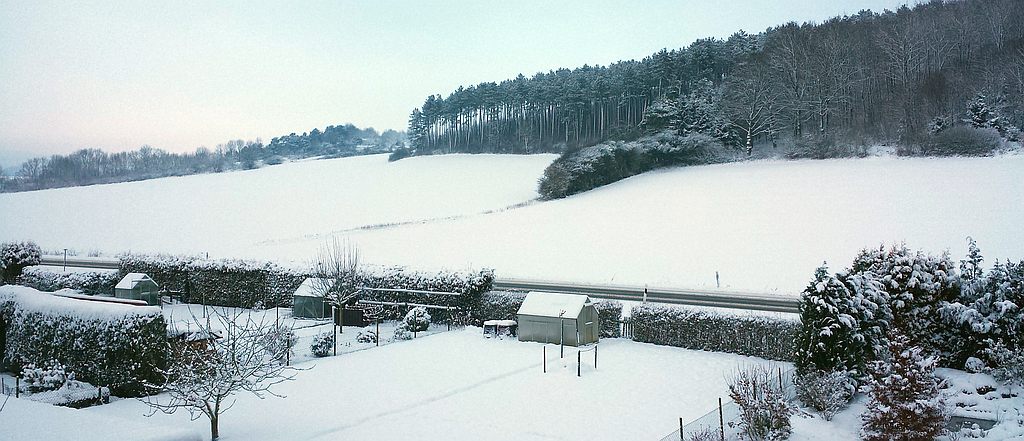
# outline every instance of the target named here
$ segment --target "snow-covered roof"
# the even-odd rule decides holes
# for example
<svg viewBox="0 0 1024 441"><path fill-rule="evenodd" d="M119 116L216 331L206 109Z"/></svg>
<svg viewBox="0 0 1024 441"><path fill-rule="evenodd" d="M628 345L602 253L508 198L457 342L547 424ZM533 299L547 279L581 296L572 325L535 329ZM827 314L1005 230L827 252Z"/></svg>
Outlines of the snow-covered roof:
<svg viewBox="0 0 1024 441"><path fill-rule="evenodd" d="M115 287L115 289L134 289L136 285L142 282L147 281L155 283L149 276L143 273L129 273L119 281Z"/></svg>
<svg viewBox="0 0 1024 441"><path fill-rule="evenodd" d="M296 297L314 297L319 298L323 297L323 293L320 291L326 282L328 280L323 278L306 278L293 294Z"/></svg>
<svg viewBox="0 0 1024 441"><path fill-rule="evenodd" d="M559 317L560 313L564 310L564 317L571 318L578 318L580 311L587 305L592 303L587 295L568 294L541 292L534 291L529 293L518 311L518 315L524 315L546 317Z"/></svg>

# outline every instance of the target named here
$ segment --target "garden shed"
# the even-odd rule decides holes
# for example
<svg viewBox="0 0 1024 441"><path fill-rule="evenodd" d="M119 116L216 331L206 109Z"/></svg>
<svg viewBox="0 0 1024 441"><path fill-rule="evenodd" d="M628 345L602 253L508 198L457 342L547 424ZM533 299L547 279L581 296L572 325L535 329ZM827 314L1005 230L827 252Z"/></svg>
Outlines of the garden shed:
<svg viewBox="0 0 1024 441"><path fill-rule="evenodd" d="M565 345L574 346L595 343L599 340L599 319L597 310L588 296L584 295L541 292L529 292L518 312L518 340L523 341L531 341L558 344L563 341Z"/></svg>
<svg viewBox="0 0 1024 441"><path fill-rule="evenodd" d="M160 305L159 285L147 275L143 273L127 273L115 286L114 293L116 298L138 300L142 300L146 301L148 305Z"/></svg>
<svg viewBox="0 0 1024 441"><path fill-rule="evenodd" d="M293 294L293 317L300 318L312 318L319 319L331 317L331 305L325 301L322 291L322 287L327 283L327 279L317 278L306 278Z"/></svg>

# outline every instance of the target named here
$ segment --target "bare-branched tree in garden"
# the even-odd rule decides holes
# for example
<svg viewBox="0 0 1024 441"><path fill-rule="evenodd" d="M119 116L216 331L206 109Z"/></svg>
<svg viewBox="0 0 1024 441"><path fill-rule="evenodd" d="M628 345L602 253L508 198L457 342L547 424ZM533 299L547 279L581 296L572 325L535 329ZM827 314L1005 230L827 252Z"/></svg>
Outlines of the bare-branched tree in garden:
<svg viewBox="0 0 1024 441"><path fill-rule="evenodd" d="M346 241L339 241L336 237L334 240L323 245L320 250L314 263L313 273L317 276L313 284L313 291L323 297L327 303L340 308L358 295L358 279L360 268L359 250L356 246Z"/></svg>
<svg viewBox="0 0 1024 441"><path fill-rule="evenodd" d="M213 321L194 319L195 330L171 349L172 355L168 368L162 372L166 378L163 384L151 385L159 394L140 399L151 408L150 417L157 412L171 414L181 409L188 411L193 420L206 416L210 422L212 440L219 439L219 423L221 415L234 405L238 393L250 393L261 399L267 396L284 397L271 390L273 386L292 379L300 369L286 365L284 351L290 350L290 345L278 344L277 339L280 330L271 323L254 319L249 312L231 313L214 308Z"/></svg>

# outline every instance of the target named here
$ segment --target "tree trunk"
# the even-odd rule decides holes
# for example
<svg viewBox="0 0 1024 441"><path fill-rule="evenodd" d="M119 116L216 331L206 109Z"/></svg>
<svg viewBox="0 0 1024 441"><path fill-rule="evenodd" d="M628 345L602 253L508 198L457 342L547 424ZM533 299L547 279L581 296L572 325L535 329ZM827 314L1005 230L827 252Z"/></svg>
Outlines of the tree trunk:
<svg viewBox="0 0 1024 441"><path fill-rule="evenodd" d="M746 140L746 151L747 157L751 157L752 155L752 151L753 145L751 133L750 131L747 131Z"/></svg>
<svg viewBox="0 0 1024 441"><path fill-rule="evenodd" d="M210 417L211 431L211 440L218 440L219 438L218 417Z"/></svg>

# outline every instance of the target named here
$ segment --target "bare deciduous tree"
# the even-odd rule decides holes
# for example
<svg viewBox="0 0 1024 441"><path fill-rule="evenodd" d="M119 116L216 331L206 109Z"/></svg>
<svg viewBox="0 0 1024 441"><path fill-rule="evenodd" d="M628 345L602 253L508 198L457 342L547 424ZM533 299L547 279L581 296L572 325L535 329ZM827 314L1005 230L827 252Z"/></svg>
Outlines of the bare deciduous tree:
<svg viewBox="0 0 1024 441"><path fill-rule="evenodd" d="M160 394L140 399L152 410L147 416L160 412L171 414L181 409L187 410L194 421L204 415L209 419L212 440L219 439L219 417L235 404L235 394L248 392L263 400L268 395L284 398L271 390L273 386L292 379L299 369L282 363L284 356L281 351L290 349L286 345L272 344L273 334L279 331L270 323L253 319L251 313L230 313L214 308L214 321L193 319L198 331L192 333L193 341L181 344L172 349L171 363L163 373L166 378L163 384L149 386L159 390Z"/></svg>
<svg viewBox="0 0 1024 441"><path fill-rule="evenodd" d="M328 303L338 308L342 307L352 299L358 295L358 278L360 267L359 251L356 246L346 241L340 241L336 238L322 246L314 263L313 271L316 276L313 287L314 291L325 298Z"/></svg>

